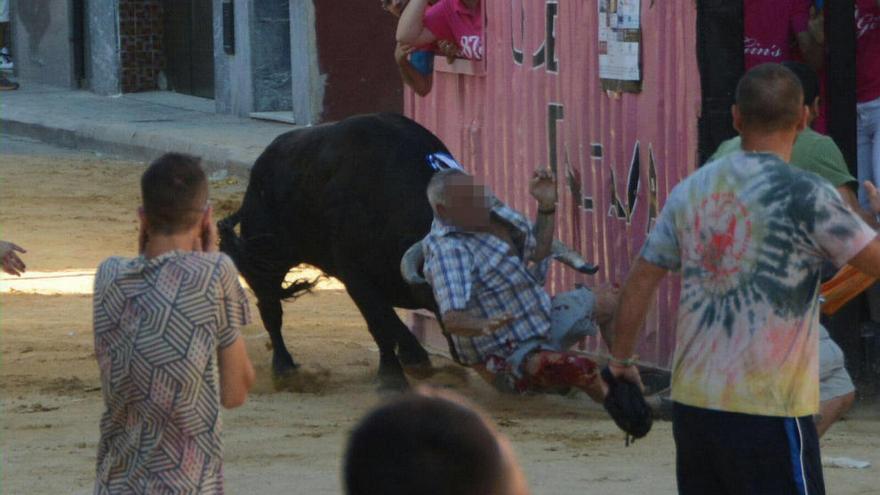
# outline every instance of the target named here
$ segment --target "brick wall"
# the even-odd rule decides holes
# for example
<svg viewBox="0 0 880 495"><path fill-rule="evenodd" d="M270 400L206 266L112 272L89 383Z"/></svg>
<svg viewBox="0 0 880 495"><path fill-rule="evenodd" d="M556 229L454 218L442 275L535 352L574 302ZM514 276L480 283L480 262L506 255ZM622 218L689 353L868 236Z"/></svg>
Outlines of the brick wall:
<svg viewBox="0 0 880 495"><path fill-rule="evenodd" d="M122 92L150 91L158 89L158 75L165 67L165 60L163 48L163 17L162 0L119 0L119 25L122 72L121 77Z"/></svg>

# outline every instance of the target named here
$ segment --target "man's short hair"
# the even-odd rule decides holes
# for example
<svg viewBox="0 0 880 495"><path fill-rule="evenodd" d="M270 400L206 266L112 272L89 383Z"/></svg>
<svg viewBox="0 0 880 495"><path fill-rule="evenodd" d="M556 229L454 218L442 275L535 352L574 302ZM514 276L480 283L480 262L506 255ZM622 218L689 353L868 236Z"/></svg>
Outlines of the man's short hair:
<svg viewBox="0 0 880 495"><path fill-rule="evenodd" d="M154 161L143 174L141 180L141 188L144 210L150 229L155 232L166 235L178 234L191 228L200 221L205 210L208 193L207 179L198 158L188 155L176 153L167 153Z"/></svg>
<svg viewBox="0 0 880 495"><path fill-rule="evenodd" d="M506 473L503 455L496 436L481 415L463 403L443 397L409 394L378 408L364 418L351 434L345 455L344 474L347 495L484 495L496 493L504 482Z"/></svg>
<svg viewBox="0 0 880 495"><path fill-rule="evenodd" d="M792 61L785 61L781 64L796 75L802 86L804 95L804 103L811 106L819 96L820 86L818 75L813 69L804 63Z"/></svg>
<svg viewBox="0 0 880 495"><path fill-rule="evenodd" d="M438 170L429 181L426 192L430 203L432 207L438 204L444 204L447 199L447 194L446 187L449 181L453 177L459 176L470 177L463 171L453 168Z"/></svg>
<svg viewBox="0 0 880 495"><path fill-rule="evenodd" d="M804 95L801 83L793 72L779 64L768 63L752 68L740 80L736 89L736 105L742 120L743 126L750 130L773 132L785 130L795 127L803 116Z"/></svg>

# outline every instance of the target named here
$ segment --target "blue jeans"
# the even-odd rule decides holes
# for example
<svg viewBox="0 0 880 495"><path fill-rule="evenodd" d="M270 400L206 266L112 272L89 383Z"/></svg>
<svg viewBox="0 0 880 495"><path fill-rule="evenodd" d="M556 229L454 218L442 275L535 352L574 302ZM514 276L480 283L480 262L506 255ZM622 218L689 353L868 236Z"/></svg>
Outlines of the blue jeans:
<svg viewBox="0 0 880 495"><path fill-rule="evenodd" d="M880 98L872 101L858 104L857 109L857 165L859 185L859 200L863 207L870 210L863 184L864 180L871 180L876 186L880 180Z"/></svg>

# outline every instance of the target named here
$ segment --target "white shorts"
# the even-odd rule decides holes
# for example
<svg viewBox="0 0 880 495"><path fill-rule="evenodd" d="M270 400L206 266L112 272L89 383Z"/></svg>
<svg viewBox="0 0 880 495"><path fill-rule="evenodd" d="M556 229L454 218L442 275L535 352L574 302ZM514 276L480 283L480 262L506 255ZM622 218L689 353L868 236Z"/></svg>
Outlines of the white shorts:
<svg viewBox="0 0 880 495"><path fill-rule="evenodd" d="M0 0L0 23L9 23L9 0Z"/></svg>
<svg viewBox="0 0 880 495"><path fill-rule="evenodd" d="M852 380L846 369L843 351L831 338L823 326L820 331L819 351L820 369L820 401L824 402L849 393L855 390Z"/></svg>

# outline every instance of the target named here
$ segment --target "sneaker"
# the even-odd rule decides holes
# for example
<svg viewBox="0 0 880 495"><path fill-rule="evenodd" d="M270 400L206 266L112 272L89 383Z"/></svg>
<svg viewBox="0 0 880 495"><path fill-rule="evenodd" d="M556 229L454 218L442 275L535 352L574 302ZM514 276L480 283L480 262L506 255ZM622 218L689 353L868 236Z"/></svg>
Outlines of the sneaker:
<svg viewBox="0 0 880 495"><path fill-rule="evenodd" d="M14 68L14 64L10 55L7 48L2 48L0 51L0 70L11 70Z"/></svg>
<svg viewBox="0 0 880 495"><path fill-rule="evenodd" d="M19 83L10 81L4 77L0 77L0 91L16 90L20 87Z"/></svg>

